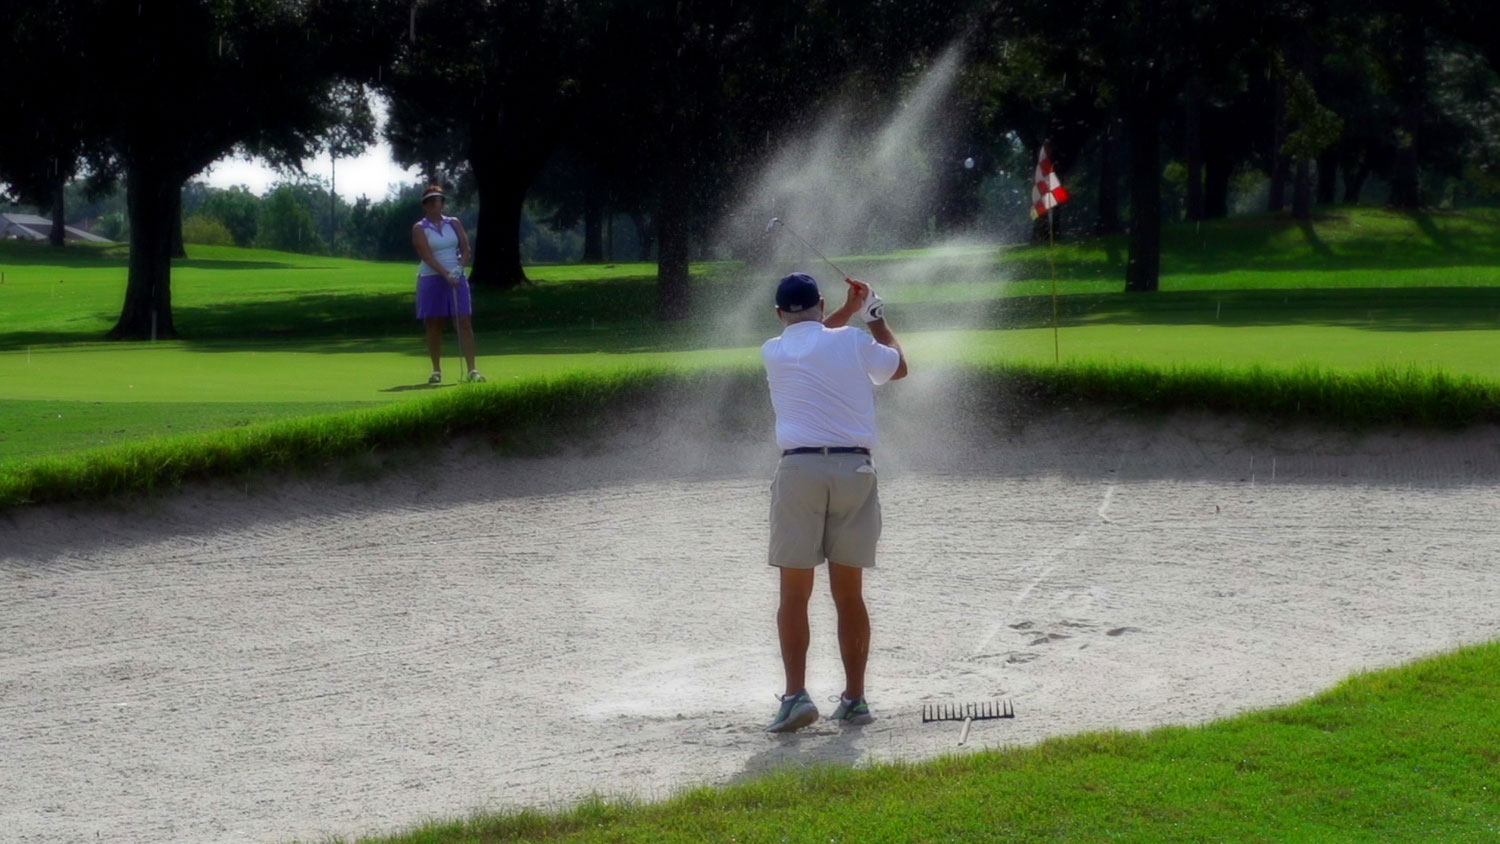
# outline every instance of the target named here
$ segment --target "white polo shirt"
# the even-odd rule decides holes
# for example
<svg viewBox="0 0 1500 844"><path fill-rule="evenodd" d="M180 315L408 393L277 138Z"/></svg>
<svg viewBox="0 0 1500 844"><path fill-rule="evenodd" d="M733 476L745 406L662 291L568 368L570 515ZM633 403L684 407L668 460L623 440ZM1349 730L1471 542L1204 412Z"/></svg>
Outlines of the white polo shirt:
<svg viewBox="0 0 1500 844"><path fill-rule="evenodd" d="M815 320L788 325L780 336L768 340L761 349L776 418L777 447L861 446L873 449L878 443L874 403L874 386L888 382L901 363L899 350L880 344L864 331L848 326L830 329Z"/></svg>

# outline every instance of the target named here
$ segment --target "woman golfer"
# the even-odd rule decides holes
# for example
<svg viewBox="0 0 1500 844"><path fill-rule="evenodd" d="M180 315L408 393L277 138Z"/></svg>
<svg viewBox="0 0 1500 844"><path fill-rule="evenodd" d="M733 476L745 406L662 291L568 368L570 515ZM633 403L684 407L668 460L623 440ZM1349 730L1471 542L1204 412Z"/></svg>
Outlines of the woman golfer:
<svg viewBox="0 0 1500 844"><path fill-rule="evenodd" d="M460 219L444 215L445 197L440 185L428 185L422 198L424 217L412 228L412 243L421 261L418 271L416 301L416 317L424 322L426 341L432 365L428 384L442 383L441 356L445 320L452 319L467 363L469 381L484 381L476 367L475 344L471 321L472 310L469 284L462 270L471 263L472 253L467 236Z"/></svg>

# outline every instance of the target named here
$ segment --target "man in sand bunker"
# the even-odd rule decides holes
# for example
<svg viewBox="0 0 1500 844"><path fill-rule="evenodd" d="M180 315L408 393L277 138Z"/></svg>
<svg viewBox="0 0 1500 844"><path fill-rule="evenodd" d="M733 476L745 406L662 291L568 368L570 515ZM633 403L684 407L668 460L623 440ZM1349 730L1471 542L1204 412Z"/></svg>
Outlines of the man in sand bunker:
<svg viewBox="0 0 1500 844"><path fill-rule="evenodd" d="M878 445L873 387L907 376L907 363L884 317L883 303L865 283L849 279L846 304L828 315L815 279L801 272L782 278L776 292L776 311L784 327L782 334L765 342L762 351L776 423L776 440L782 451L772 488L769 564L779 569L780 595L777 624L786 682L780 708L768 732L791 732L815 722L820 714L806 688L805 677L809 640L808 603L813 589L815 568L826 560L838 619L838 637L846 683L831 720L849 724L867 724L873 719L864 697L864 677L870 642L870 625L862 593L862 570L873 566L882 521L872 451ZM864 319L870 334L846 325L856 313Z"/></svg>

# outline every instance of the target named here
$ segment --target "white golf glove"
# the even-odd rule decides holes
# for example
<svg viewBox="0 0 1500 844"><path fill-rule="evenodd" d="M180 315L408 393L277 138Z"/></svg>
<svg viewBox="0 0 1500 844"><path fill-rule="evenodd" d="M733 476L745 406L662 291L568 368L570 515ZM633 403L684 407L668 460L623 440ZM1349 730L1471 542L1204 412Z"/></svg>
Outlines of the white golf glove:
<svg viewBox="0 0 1500 844"><path fill-rule="evenodd" d="M868 295L859 314L866 323L882 320L883 316L884 302L871 288Z"/></svg>
<svg viewBox="0 0 1500 844"><path fill-rule="evenodd" d="M451 283L456 285L462 281L463 277L462 271L458 269L448 271L447 276Z"/></svg>

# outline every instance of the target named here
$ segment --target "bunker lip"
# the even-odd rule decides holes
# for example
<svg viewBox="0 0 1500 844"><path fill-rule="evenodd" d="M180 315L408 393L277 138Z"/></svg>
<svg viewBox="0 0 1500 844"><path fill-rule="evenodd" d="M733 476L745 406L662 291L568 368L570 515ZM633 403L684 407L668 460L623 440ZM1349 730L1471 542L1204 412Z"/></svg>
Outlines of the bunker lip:
<svg viewBox="0 0 1500 844"><path fill-rule="evenodd" d="M876 722L855 731L820 724L789 739L763 735L779 677L764 542L773 450L763 438L717 439L683 421L621 431L577 454L504 460L462 443L427 468L359 483L298 480L252 490L210 484L126 510L34 508L0 520L0 751L0 788L38 811L9 818L20 842L108 835L117 841L263 841L383 832L477 808L560 807L595 791L659 799L691 784L736 782L784 764L920 759L957 750L953 725L921 725L923 706L1006 698L1018 717L974 723L966 747L1005 746L1086 730L1200 722L1304 698L1350 675L1499 636L1500 585L1479 562L1500 553L1500 528L1491 528L1500 434L1488 427L1450 435L1277 430L1208 416L1180 415L1153 422L1063 412L1015 423L971 416L890 418L878 456L887 531L868 592L875 632L869 695ZM840 675L830 607L821 591L814 603L810 685L818 695L836 693Z"/></svg>

